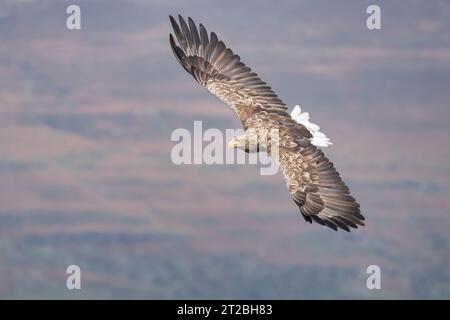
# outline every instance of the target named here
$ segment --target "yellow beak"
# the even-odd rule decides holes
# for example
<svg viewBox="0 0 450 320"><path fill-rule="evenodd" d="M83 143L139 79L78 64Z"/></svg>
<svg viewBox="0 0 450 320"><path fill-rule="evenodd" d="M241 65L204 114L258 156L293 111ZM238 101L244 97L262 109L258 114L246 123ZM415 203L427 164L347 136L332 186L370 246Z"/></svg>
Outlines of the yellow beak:
<svg viewBox="0 0 450 320"><path fill-rule="evenodd" d="M231 148L236 148L239 144L235 139L231 139L228 144L228 147Z"/></svg>

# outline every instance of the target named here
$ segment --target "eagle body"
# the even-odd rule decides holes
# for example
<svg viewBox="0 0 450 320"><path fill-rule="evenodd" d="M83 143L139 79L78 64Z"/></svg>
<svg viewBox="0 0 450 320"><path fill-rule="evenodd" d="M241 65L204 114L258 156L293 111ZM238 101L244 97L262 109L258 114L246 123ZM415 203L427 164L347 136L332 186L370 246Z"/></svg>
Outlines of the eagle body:
<svg viewBox="0 0 450 320"><path fill-rule="evenodd" d="M208 33L202 24L196 25L190 17L187 23L180 15L177 21L170 15L171 23L177 42L171 33L169 37L170 44L176 58L183 68L202 86L226 104L237 114L245 130L244 135L236 137L229 144L248 152L265 151L272 156L276 156L287 184L288 191L306 221L319 223L335 230L339 228L348 231L363 225L364 216L360 213L360 207L332 164L318 147L331 145L329 139L319 131L319 127L309 121L309 114L301 111L300 107L296 106L290 115L285 105L268 85L260 79L258 75L243 63L237 55L220 40L214 32ZM273 132L277 132L276 141L273 141ZM276 155L273 148L275 142L277 149Z"/></svg>

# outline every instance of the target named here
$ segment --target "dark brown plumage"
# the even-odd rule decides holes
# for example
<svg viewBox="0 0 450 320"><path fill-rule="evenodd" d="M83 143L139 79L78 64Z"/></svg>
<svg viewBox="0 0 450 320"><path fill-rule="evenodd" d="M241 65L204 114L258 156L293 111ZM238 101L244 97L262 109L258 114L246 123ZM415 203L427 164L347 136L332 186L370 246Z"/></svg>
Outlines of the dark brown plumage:
<svg viewBox="0 0 450 320"><path fill-rule="evenodd" d="M348 188L342 180L332 164L317 147L311 144L311 133L306 127L292 119L285 105L277 96L272 89L244 64L240 61L240 57L218 39L216 34L212 32L209 37L204 25L200 24L198 28L190 17L187 22L179 15L179 23L170 15L170 19L178 44L176 44L174 37L170 33L170 44L177 59L184 69L192 75L197 82L228 105L239 117L246 131L255 130L270 132L271 128L279 131L279 163L286 180L288 189L294 201L298 205L305 220L311 223L316 222L336 230L340 228L349 231L349 227L356 228L364 225L359 205L351 195Z"/></svg>

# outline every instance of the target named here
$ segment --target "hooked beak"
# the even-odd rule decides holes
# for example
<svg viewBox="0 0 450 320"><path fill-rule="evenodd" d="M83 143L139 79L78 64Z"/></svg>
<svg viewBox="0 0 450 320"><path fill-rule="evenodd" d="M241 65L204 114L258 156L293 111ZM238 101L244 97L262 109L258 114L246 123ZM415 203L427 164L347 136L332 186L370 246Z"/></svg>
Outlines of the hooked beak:
<svg viewBox="0 0 450 320"><path fill-rule="evenodd" d="M236 139L231 139L228 144L228 147L231 148L235 148L239 145L238 141L234 140Z"/></svg>

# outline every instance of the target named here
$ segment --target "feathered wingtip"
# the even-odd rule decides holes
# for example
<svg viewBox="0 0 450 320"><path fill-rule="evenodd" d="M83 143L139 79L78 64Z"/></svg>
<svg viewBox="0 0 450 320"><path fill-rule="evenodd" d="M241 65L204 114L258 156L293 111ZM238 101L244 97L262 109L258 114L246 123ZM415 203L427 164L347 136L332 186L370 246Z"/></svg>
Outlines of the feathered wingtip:
<svg viewBox="0 0 450 320"><path fill-rule="evenodd" d="M169 39L170 45L175 56L177 60L183 67L185 69L189 72L191 71L189 69L184 62L186 56L182 48L179 47L176 42L174 37L171 32L169 35ZM173 16L169 14L169 18L174 32L179 44L183 47L186 45L186 40L177 22ZM179 19L182 19L181 15Z"/></svg>
<svg viewBox="0 0 450 320"><path fill-rule="evenodd" d="M323 133L319 131L320 127L316 124L310 122L309 119L310 117L308 112L302 112L300 105L296 105L291 113L291 117L298 123L299 123L306 127L312 135L311 142L313 145L321 147L327 147L332 145L332 143L328 137Z"/></svg>

